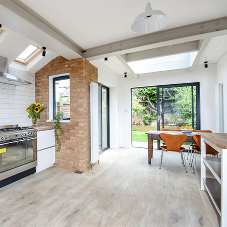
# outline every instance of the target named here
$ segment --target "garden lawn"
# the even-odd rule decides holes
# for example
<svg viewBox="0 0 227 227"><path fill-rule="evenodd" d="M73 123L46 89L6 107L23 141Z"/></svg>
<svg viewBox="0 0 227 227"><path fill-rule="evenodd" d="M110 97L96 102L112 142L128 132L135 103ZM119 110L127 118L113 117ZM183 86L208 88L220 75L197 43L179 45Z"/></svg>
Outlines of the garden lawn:
<svg viewBox="0 0 227 227"><path fill-rule="evenodd" d="M148 137L145 131L132 131L132 140L138 142L148 142L148 138L146 137ZM157 143L157 141L155 140L152 142Z"/></svg>

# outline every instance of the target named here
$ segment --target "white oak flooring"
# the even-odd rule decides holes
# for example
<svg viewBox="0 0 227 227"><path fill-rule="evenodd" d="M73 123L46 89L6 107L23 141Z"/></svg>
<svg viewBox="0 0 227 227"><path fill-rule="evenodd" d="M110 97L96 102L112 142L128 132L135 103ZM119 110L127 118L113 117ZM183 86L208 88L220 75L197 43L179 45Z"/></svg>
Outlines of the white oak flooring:
<svg viewBox="0 0 227 227"><path fill-rule="evenodd" d="M53 167L28 177L6 187L0 189L0 226L7 227L75 227L145 227L198 227L203 226L208 227L217 226L217 218L209 201L205 193L199 190L199 174L194 175L190 167L188 175L181 164L180 159L180 154L172 152L165 152L162 169L159 169L159 161L160 151L155 151L151 166L147 162L147 149L139 148L133 148L131 149L110 149L104 152L100 157L100 164L93 167L93 170L82 174L77 174L70 170Z"/></svg>

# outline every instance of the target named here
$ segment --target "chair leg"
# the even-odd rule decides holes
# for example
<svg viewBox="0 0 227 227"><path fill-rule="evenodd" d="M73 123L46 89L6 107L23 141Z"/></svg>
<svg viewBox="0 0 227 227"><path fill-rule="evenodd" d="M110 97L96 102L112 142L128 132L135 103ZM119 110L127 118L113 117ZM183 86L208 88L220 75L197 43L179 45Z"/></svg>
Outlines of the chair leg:
<svg viewBox="0 0 227 227"><path fill-rule="evenodd" d="M190 164L192 165L190 165L192 168L194 157L196 152L194 152L192 156L191 163Z"/></svg>
<svg viewBox="0 0 227 227"><path fill-rule="evenodd" d="M181 162L183 165L183 156L181 151Z"/></svg>
<svg viewBox="0 0 227 227"><path fill-rule="evenodd" d="M195 153L195 161L193 163L193 174L195 174L195 170L196 162L197 153Z"/></svg>
<svg viewBox="0 0 227 227"><path fill-rule="evenodd" d="M161 157L160 164L160 168L158 169L162 169L161 168L163 157L164 150L162 149Z"/></svg>
<svg viewBox="0 0 227 227"><path fill-rule="evenodd" d="M183 152L181 152L183 156L183 166L187 165L186 164L186 154L183 154Z"/></svg>
<svg viewBox="0 0 227 227"><path fill-rule="evenodd" d="M187 166L185 162L185 166L184 164L186 172L187 173L188 173L187 168ZM186 162L186 160L184 161Z"/></svg>
<svg viewBox="0 0 227 227"><path fill-rule="evenodd" d="M182 163L184 167L185 165L185 154L184 156L183 152L181 152L182 156Z"/></svg>
<svg viewBox="0 0 227 227"><path fill-rule="evenodd" d="M189 147L187 156L187 160L188 160L190 152L190 145Z"/></svg>
<svg viewBox="0 0 227 227"><path fill-rule="evenodd" d="M189 166L190 166L192 159L192 155L193 149L191 147L190 157Z"/></svg>
<svg viewBox="0 0 227 227"><path fill-rule="evenodd" d="M186 159L185 155L186 157L186 153L184 156L181 151L181 155L183 156L183 166L185 167L186 173L188 173L187 170Z"/></svg>

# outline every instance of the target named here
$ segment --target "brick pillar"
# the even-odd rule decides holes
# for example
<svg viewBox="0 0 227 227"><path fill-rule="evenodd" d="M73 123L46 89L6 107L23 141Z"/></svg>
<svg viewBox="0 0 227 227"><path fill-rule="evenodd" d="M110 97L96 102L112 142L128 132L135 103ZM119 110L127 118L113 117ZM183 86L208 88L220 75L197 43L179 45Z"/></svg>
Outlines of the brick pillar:
<svg viewBox="0 0 227 227"><path fill-rule="evenodd" d="M66 73L70 74L70 123L62 123L62 127L65 133L60 137L62 146L61 150L56 153L56 161L55 166L84 172L90 167L90 153L91 149L90 138L90 91L89 82L98 82L98 69L88 61L82 58L72 60L68 60L60 56L50 62L35 74L36 90L36 102L44 103L48 107L49 107L49 76L59 74ZM47 123L46 121L49 116L49 108L47 108L41 115L41 119L38 122L39 125L51 125L54 123Z"/></svg>

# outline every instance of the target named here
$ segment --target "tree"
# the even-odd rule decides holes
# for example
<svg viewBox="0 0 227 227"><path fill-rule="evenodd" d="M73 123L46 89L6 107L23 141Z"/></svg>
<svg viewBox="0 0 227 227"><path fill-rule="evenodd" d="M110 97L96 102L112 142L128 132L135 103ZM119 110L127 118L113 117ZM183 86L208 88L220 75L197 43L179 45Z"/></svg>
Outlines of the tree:
<svg viewBox="0 0 227 227"><path fill-rule="evenodd" d="M138 97L137 99L136 95L133 94L132 97L132 116L134 117L138 116L142 117L143 116L143 112L144 108L139 102Z"/></svg>
<svg viewBox="0 0 227 227"><path fill-rule="evenodd" d="M192 114L194 114L196 110L196 89L197 88L193 87L193 91L194 109L194 113L192 113L192 90L191 86L186 86L182 87L177 87L171 88L175 91L173 96L170 98L176 103L177 113L179 114L179 118L183 120L183 122L191 122L192 118Z"/></svg>
<svg viewBox="0 0 227 227"><path fill-rule="evenodd" d="M145 88L137 88L132 90L133 95L135 95L140 102L142 102L144 107L149 109L152 112L157 113L157 88L155 87L147 87Z"/></svg>

